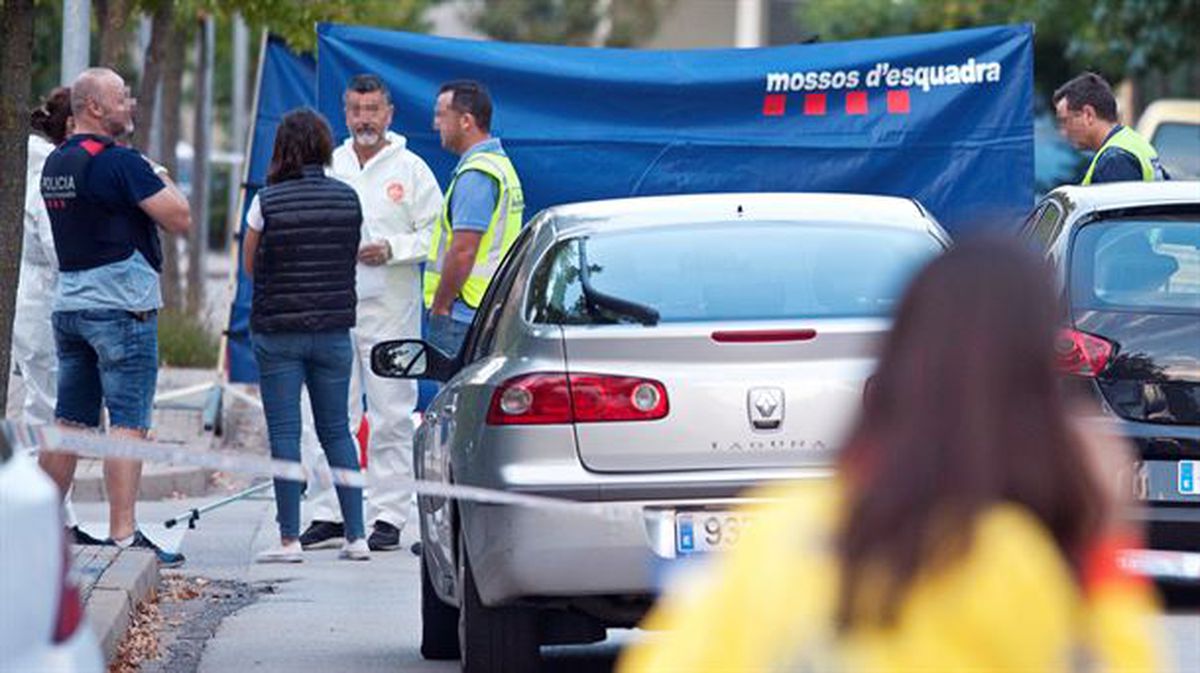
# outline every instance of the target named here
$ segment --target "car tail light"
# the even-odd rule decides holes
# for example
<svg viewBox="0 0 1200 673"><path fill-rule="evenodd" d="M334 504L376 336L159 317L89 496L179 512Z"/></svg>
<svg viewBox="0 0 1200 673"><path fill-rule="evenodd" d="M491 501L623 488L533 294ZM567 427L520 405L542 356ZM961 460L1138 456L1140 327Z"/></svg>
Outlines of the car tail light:
<svg viewBox="0 0 1200 673"><path fill-rule="evenodd" d="M59 604L53 639L53 643L62 643L66 641L74 634L81 624L84 612L79 588L72 576L72 559L68 547L64 541L63 550L63 559L60 580Z"/></svg>
<svg viewBox="0 0 1200 673"><path fill-rule="evenodd" d="M516 377L504 382L493 392L486 423L493 425L531 425L653 420L665 417L669 409L667 392L662 383L644 378L596 374L535 373Z"/></svg>
<svg viewBox="0 0 1200 673"><path fill-rule="evenodd" d="M1058 334L1055 343L1055 348L1060 370L1069 374L1093 378L1099 375L1107 365L1115 351L1115 347L1113 343L1099 337L1073 329L1061 329Z"/></svg>

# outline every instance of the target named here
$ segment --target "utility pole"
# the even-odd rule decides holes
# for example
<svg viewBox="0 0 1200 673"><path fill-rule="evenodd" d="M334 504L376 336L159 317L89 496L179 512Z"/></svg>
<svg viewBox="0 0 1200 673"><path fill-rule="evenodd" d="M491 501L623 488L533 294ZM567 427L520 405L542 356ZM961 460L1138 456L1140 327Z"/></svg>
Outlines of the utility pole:
<svg viewBox="0 0 1200 673"><path fill-rule="evenodd" d="M91 0L63 0L63 20L60 85L69 86L81 72L89 66L91 11Z"/></svg>
<svg viewBox="0 0 1200 673"><path fill-rule="evenodd" d="M247 121L247 86L249 51L249 33L245 22L241 14L235 14L233 22L233 55L232 134L231 151L241 156L237 163L230 167L228 198L228 227L229 237L236 236L239 229L241 214L238 210L238 206L241 186L240 182L243 172L242 168L246 161Z"/></svg>
<svg viewBox="0 0 1200 673"><path fill-rule="evenodd" d="M201 21L201 29L197 37L198 54L197 105L194 129L194 166L192 175L191 210L196 224L189 238L186 305L189 315L200 316L204 307L205 258L209 233L209 214L208 199L211 176L210 157L212 134L213 71L215 44L215 18L210 14Z"/></svg>
<svg viewBox="0 0 1200 673"><path fill-rule="evenodd" d="M763 8L764 0L736 0L735 39L735 46L739 48L751 48L763 46Z"/></svg>

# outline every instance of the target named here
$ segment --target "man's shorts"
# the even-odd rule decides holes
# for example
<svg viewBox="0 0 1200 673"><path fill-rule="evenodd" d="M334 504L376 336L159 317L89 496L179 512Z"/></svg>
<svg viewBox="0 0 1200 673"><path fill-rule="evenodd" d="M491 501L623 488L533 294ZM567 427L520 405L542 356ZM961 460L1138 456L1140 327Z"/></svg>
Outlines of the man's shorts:
<svg viewBox="0 0 1200 673"><path fill-rule="evenodd" d="M102 404L107 405L110 426L138 430L150 429L157 374L158 341L157 336L157 312L134 313L115 309L91 309L75 311L57 311L51 314L59 362L58 393L55 415L58 420L89 427L100 426Z"/></svg>

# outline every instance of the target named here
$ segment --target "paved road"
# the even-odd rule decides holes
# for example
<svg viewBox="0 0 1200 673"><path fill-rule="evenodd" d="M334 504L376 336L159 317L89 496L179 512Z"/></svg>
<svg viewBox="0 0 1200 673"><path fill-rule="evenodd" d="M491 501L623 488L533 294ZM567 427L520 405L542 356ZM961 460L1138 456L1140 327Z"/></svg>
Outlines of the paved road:
<svg viewBox="0 0 1200 673"><path fill-rule="evenodd" d="M335 550L307 553L305 563L293 566L253 564L253 552L269 546L275 533L273 501L265 497L242 501L203 516L196 531L165 530L155 523L210 500L189 500L143 503L139 511L143 527L152 537L172 546L180 543L189 560L182 570L185 575L234 580L268 588L256 601L224 620L205 649L198 670L204 673L236 671L295 673L303 671L409 672L426 673L458 671L456 662L424 662L419 655L419 592L417 559L406 551L376 554L369 563L339 561ZM611 631L609 641L595 646L544 648L548 673L597 673L610 671L620 644L638 636L637 632ZM1200 613L1192 611L1163 617L1163 631L1172 641L1178 671L1200 671ZM103 503L87 503L77 507L84 526L102 533ZM191 666L171 670L191 671Z"/></svg>

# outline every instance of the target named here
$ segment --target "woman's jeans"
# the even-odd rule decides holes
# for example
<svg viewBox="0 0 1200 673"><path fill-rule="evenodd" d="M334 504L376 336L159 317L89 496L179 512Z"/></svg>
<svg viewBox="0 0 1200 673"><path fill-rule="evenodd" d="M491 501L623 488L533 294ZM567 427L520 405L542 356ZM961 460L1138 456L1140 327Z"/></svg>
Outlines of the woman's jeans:
<svg viewBox="0 0 1200 673"><path fill-rule="evenodd" d="M311 399L315 430L331 467L358 471L359 467L357 452L349 430L347 401L353 354L349 330L315 332L253 333L254 352L260 371L260 390L268 428L271 453L274 458L300 462L301 415L300 410L301 386L306 384ZM281 538L299 538L301 483L275 479L274 487ZM364 538L363 501L361 488L337 486L336 490L343 516L346 538L351 540Z"/></svg>

